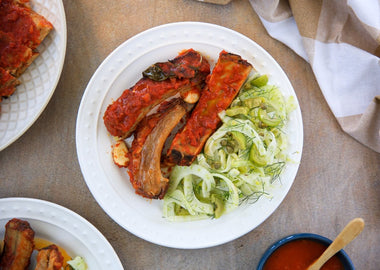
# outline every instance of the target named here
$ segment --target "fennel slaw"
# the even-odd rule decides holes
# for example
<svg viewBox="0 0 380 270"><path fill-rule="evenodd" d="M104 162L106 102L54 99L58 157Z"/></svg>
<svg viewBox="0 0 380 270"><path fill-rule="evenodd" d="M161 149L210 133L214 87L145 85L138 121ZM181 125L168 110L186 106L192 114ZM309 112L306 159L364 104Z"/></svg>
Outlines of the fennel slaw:
<svg viewBox="0 0 380 270"><path fill-rule="evenodd" d="M278 87L268 84L268 76L255 74L248 79L231 105L227 110L219 114L223 124L208 139L202 152L197 157L196 161L190 166L175 166L171 174L169 188L164 199L163 214L170 221L187 221L208 218L218 218L222 215L231 212L244 202L256 202L262 195L271 196L268 191L272 185L280 176L288 161L287 148L287 135L283 129L287 122L289 113L297 107L293 96L285 99Z"/></svg>

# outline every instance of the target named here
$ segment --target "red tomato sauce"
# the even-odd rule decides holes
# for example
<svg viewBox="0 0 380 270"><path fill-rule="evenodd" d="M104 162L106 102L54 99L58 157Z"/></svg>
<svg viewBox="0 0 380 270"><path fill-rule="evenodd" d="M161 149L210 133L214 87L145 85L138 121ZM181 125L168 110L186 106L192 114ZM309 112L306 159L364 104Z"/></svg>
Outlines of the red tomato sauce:
<svg viewBox="0 0 380 270"><path fill-rule="evenodd" d="M241 86L244 82L247 75L247 64L229 58L227 52L222 51L218 62L207 79L207 86L204 90L191 118L189 120L186 126L188 131L183 136L185 140L186 144L193 146L199 145L200 141L204 139L204 135L211 134L219 125L221 121L218 115L220 112L228 108L232 101L239 91Z"/></svg>
<svg viewBox="0 0 380 270"><path fill-rule="evenodd" d="M15 42L20 43L33 49L40 43L39 36L40 38L40 33L32 19L31 13L30 9L21 5L15 5L14 1L8 0L2 0L0 3L0 30L10 35Z"/></svg>
<svg viewBox="0 0 380 270"><path fill-rule="evenodd" d="M0 3L0 66L4 68L11 68L9 69L19 68L23 63L27 63L32 56L32 49L35 49L40 42L40 33L32 18L32 11L25 6L17 4L13 1L9 0L1 0Z"/></svg>
<svg viewBox="0 0 380 270"><path fill-rule="evenodd" d="M15 42L9 34L5 33L0 30L0 67L5 68L9 68L11 69L20 67L24 63L28 62L32 55L32 50L27 47L19 43Z"/></svg>
<svg viewBox="0 0 380 270"><path fill-rule="evenodd" d="M180 80L173 78L164 81L158 82L145 78L141 78L133 88L125 90L119 98L115 102L108 106L107 110L103 118L106 126L108 130L112 135L121 137L133 127L139 118L142 118L147 112L161 101L178 92L180 88L190 85L190 80L186 79Z"/></svg>
<svg viewBox="0 0 380 270"><path fill-rule="evenodd" d="M264 265L263 270L306 270L324 251L327 248L326 245L316 241L303 239L299 239L290 242L280 247L272 254ZM344 267L342 263L339 258L335 255L328 261L324 264L321 270L344 270Z"/></svg>
<svg viewBox="0 0 380 270"><path fill-rule="evenodd" d="M168 62L155 64L160 66L161 70L166 70L166 73L170 73L169 78L162 81L155 81L145 77L139 80L132 88L125 90L119 98L115 102L108 106L103 118L106 126L111 135L122 137L135 127L136 123L140 121L152 108L168 98L176 94L194 90L203 86L205 77L209 74L209 65L207 61L203 60L201 56L193 50L191 49L182 52L176 58Z"/></svg>

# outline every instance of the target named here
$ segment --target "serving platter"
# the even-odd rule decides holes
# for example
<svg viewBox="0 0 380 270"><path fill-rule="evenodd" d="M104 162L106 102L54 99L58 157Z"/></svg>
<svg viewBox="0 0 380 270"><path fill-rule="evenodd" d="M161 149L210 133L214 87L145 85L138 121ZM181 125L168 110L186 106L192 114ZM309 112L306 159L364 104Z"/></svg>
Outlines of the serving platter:
<svg viewBox="0 0 380 270"><path fill-rule="evenodd" d="M2 240L5 232L5 225L11 218L17 218L28 221L35 232L35 237L47 240L63 248L71 257L80 256L84 258L88 266L88 269L95 270L109 269L122 270L124 269L117 255L111 245L106 239L95 227L82 217L74 212L62 206L46 201L38 199L15 197L5 198L0 199L0 236Z"/></svg>
<svg viewBox="0 0 380 270"><path fill-rule="evenodd" d="M285 73L273 58L260 46L242 34L217 25L198 22L178 22L159 26L145 31L129 39L112 52L98 68L89 82L82 98L77 118L76 133L77 154L84 179L96 200L106 213L121 226L138 237L159 245L176 248L188 249L209 247L222 244L240 237L254 229L273 213L283 200L295 179L302 153L303 139L303 127L301 113L294 90ZM289 154L294 162L287 165L280 179L271 193L272 197L263 197L254 204L245 203L234 211L220 218L180 223L167 221L162 215L162 200L149 200L136 195L131 185L126 170L118 168L113 162L111 156L113 138L107 131L103 123L103 115L108 105L119 97L124 90L134 85L141 77L142 71L152 64L174 58L180 51L190 48L197 50L209 61L212 68L217 60L219 53L223 50L240 55L254 66L259 73L269 75L270 83L278 86L285 96L294 96L297 104L297 109L291 113L286 131L289 135Z"/></svg>
<svg viewBox="0 0 380 270"><path fill-rule="evenodd" d="M21 83L15 92L10 98L4 99L0 104L1 109L0 116L0 151L7 147L25 133L38 118L45 108L54 92L60 77L64 62L66 47L66 22L64 8L62 0L31 0L32 9L42 15L52 23L54 28L44 40L36 49L41 53L19 78Z"/></svg>

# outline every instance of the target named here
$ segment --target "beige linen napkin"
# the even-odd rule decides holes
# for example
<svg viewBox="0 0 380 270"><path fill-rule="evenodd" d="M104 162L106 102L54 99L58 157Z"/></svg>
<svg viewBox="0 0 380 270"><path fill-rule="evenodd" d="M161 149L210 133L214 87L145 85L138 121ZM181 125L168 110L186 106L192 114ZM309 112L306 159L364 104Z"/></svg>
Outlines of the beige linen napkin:
<svg viewBox="0 0 380 270"><path fill-rule="evenodd" d="M380 153L380 0L374 0L269 0L249 0L270 35L285 44L310 63L323 94L331 109L343 130L360 142Z"/></svg>

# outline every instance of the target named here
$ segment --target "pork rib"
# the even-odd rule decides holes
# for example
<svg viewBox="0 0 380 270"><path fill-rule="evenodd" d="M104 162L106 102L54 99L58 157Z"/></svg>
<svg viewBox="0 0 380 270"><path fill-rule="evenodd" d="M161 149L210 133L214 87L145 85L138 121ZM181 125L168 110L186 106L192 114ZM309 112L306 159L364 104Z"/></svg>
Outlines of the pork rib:
<svg viewBox="0 0 380 270"><path fill-rule="evenodd" d="M252 69L252 65L238 55L229 53L222 51L212 73L207 79L207 84L201 95L199 101L182 131L176 135L168 151L166 161L167 164L190 165L201 151L208 138L220 123L220 119L217 114L228 108L231 103L238 93L241 87L246 80Z"/></svg>
<svg viewBox="0 0 380 270"><path fill-rule="evenodd" d="M175 102L168 104L166 108L162 108L155 114L145 117L140 123L134 134L135 137L130 150L130 161L128 165L130 180L137 193L147 198L162 199L164 196L168 187L168 179L162 176L161 169L161 155L164 144L170 133L180 121L187 111L186 105L181 100L176 100Z"/></svg>
<svg viewBox="0 0 380 270"><path fill-rule="evenodd" d="M41 15L37 13L30 8L29 0L0 0L0 103L3 97L7 97L13 94L20 82L17 78L29 67L39 54L37 51L37 47L45 38L53 28L52 24Z"/></svg>
<svg viewBox="0 0 380 270"><path fill-rule="evenodd" d="M120 97L107 108L103 118L105 126L111 135L125 138L133 132L137 125L148 113L153 108L168 98L177 94L201 89L204 88L205 80L210 71L209 63L197 52L191 49L179 53L179 56L172 60L164 63L158 63L150 67L143 73L144 77L137 82L133 87L124 91Z"/></svg>
<svg viewBox="0 0 380 270"><path fill-rule="evenodd" d="M20 0L1 0L0 19L0 30L11 34L13 41L26 46L33 50L37 48L53 28L53 25L45 18L40 14L37 13L32 9L28 0L18 1Z"/></svg>
<svg viewBox="0 0 380 270"><path fill-rule="evenodd" d="M30 259L34 246L34 232L27 221L22 220L14 218L9 221L8 222L5 227L6 228L4 240L4 247L0 262L0 270L25 270L30 263Z"/></svg>
<svg viewBox="0 0 380 270"><path fill-rule="evenodd" d="M37 263L35 269L36 270L59 270L61 269L63 265L64 259L57 246L53 244L41 249L38 253L37 258Z"/></svg>

